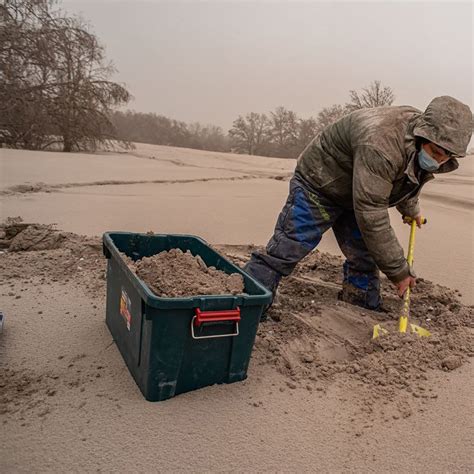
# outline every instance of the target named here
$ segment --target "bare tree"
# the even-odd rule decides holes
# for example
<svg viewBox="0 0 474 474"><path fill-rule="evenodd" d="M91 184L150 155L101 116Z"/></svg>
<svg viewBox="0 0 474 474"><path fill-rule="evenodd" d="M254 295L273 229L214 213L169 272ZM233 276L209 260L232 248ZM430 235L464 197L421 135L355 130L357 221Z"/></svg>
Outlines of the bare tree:
<svg viewBox="0 0 474 474"><path fill-rule="evenodd" d="M351 102L345 105L349 111L365 108L388 106L394 102L395 97L392 89L388 86L382 86L381 81L375 80L367 87L362 89L361 94L354 90L350 90L350 96Z"/></svg>
<svg viewBox="0 0 474 474"><path fill-rule="evenodd" d="M253 112L251 112L244 117L240 116L233 122L233 126L229 133L234 145L239 152L247 153L251 155L260 153L268 140L270 132L270 122L268 118L265 114L260 114Z"/></svg>
<svg viewBox="0 0 474 474"><path fill-rule="evenodd" d="M341 118L349 112L347 108L337 104L335 104L329 107L324 108L318 113L317 120L317 126L318 132L322 130L329 125L333 123Z"/></svg>
<svg viewBox="0 0 474 474"><path fill-rule="evenodd" d="M317 120L311 117L307 119L300 119L298 129L298 148L299 148L298 152L302 150L317 134L319 132L319 128Z"/></svg>
<svg viewBox="0 0 474 474"><path fill-rule="evenodd" d="M76 18L63 18L51 33L51 38L55 44L55 67L52 72L52 77L55 84L53 100L51 101L53 122L62 137L64 151L70 151L74 148L79 149L84 148L88 149L95 148L97 144L105 139L111 139L114 135L114 129L109 119L109 114L111 107L127 103L131 96L124 87L107 79L116 71L111 63L104 63L104 50L94 35L87 31L86 25Z"/></svg>
<svg viewBox="0 0 474 474"><path fill-rule="evenodd" d="M298 132L299 120L296 114L292 111L291 111L281 106L275 109L275 111L270 113L270 132L271 142L273 146L272 151L274 156L290 156L294 151L298 144Z"/></svg>
<svg viewBox="0 0 474 474"><path fill-rule="evenodd" d="M228 139L224 134L222 128L214 125L208 125L202 126L198 121L187 126L190 136L190 147L192 148L216 151L228 151Z"/></svg>
<svg viewBox="0 0 474 474"><path fill-rule="evenodd" d="M53 0L5 0L0 9L1 24L0 29L0 137L11 146L30 148L45 148L53 142L61 142L64 151L95 148L98 144L114 138L114 128L109 118L110 108L126 103L131 97L124 87L108 80L115 70L112 64L105 62L104 49L82 20L64 16L53 8Z"/></svg>
<svg viewBox="0 0 474 474"><path fill-rule="evenodd" d="M38 93L40 86L44 81L44 74L40 74L40 68L36 68L39 39L35 33L40 24L39 18L47 8L47 1L32 2L28 0L6 0L0 4L0 141L12 144L22 143L27 147L34 147L38 144L37 133L38 124L47 123L42 95ZM31 79L35 75L36 87L32 87Z"/></svg>

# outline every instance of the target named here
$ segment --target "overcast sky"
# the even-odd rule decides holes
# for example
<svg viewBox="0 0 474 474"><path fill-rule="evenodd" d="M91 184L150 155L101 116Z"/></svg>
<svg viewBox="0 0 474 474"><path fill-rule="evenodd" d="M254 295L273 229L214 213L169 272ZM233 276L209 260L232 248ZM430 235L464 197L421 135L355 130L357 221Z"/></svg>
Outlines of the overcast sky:
<svg viewBox="0 0 474 474"><path fill-rule="evenodd" d="M128 107L138 111L157 113L188 122L197 121L219 125L227 130L238 115L250 112L268 112L282 105L303 117L315 115L324 107L348 101L349 89L360 89L376 79L393 88L396 96L395 105L409 104L424 109L432 98L439 95L451 95L473 107L473 2L437 2L270 2L266 1L246 2L187 2L89 0L65 0L62 8L71 13L81 13L105 46L108 56L119 70L113 80L125 83L135 98Z"/></svg>

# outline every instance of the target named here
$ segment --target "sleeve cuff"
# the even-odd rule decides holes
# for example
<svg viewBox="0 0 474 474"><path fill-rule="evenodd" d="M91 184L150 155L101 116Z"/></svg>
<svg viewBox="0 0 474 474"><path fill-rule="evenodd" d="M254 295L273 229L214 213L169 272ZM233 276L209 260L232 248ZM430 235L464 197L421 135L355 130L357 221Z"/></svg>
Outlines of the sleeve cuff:
<svg viewBox="0 0 474 474"><path fill-rule="evenodd" d="M414 273L413 268L408 265L408 263L406 263L404 267L399 271L393 274L387 276L393 283L397 283L409 276L416 278L416 274Z"/></svg>
<svg viewBox="0 0 474 474"><path fill-rule="evenodd" d="M399 213L403 216L407 216L413 218L414 218L419 215L421 211L420 207L419 202L414 203L416 204L410 206L408 205L397 205L396 207Z"/></svg>

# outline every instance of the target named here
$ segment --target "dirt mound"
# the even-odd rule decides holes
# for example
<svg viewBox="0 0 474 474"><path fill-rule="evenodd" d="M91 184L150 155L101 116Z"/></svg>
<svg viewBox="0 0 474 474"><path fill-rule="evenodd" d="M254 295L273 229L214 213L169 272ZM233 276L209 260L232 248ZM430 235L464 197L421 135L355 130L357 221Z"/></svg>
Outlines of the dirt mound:
<svg viewBox="0 0 474 474"><path fill-rule="evenodd" d="M401 304L387 280L382 280L382 292L387 313L372 312L338 301L337 294L340 289L342 259L315 251L306 258L291 277L283 279L276 302L269 311L268 320L260 325L252 358L252 364L275 369L286 377L288 388L303 387L312 390L326 391L330 384L341 384L360 394L360 405L358 409L362 415L383 408L388 414L387 403L392 407L391 418L410 416L417 400L424 402L437 397L436 375L460 367L474 355L473 334L474 308L461 304L457 292L421 279L413 292L410 320L432 331L431 338L420 338L415 335L402 335L395 331ZM58 231L48 227L49 236L44 241L52 242L53 249L34 251L7 251L0 254L0 277L6 281L18 280L43 283L53 282L62 283L73 282L101 302L105 299L105 262L99 237L91 238ZM144 280L148 269L152 288L157 285L156 293L164 294L171 290L162 286L169 283L171 273L179 274L181 288L187 287L187 293L216 293L215 282L206 282L205 290L198 288L196 281L214 273L197 258L185 253L173 252L141 260L135 270ZM253 248L249 246L217 246L219 251L241 266L246 262ZM19 241L31 241L33 236L47 232L44 226L26 225L13 237ZM372 328L375 323L381 323L390 333L372 342ZM225 291L238 292L236 279L231 275L232 284ZM162 257L166 260L168 274L160 273L163 266ZM4 296L18 297L13 293Z"/></svg>
<svg viewBox="0 0 474 474"><path fill-rule="evenodd" d="M100 237L93 238L56 230L52 225L25 224L18 218L7 220L0 228L5 238L2 241L7 250L0 254L0 279L20 279L26 281L37 281L41 283L56 282L67 283L73 280L77 281L87 290L98 296L105 295L105 265Z"/></svg>
<svg viewBox="0 0 474 474"><path fill-rule="evenodd" d="M190 251L184 252L179 249L172 249L150 257L145 257L135 262L126 256L122 254L130 268L145 282L156 295L164 297L178 297L198 295L238 294L244 292L244 283L243 278L240 274L236 273L230 275L213 267L208 267L199 255L193 256Z"/></svg>
<svg viewBox="0 0 474 474"><path fill-rule="evenodd" d="M0 247L7 248L12 252L38 250L49 250L59 248L66 234L55 230L53 225L30 224L24 223L21 217L15 217L13 218L8 218L4 224L0 225Z"/></svg>
<svg viewBox="0 0 474 474"><path fill-rule="evenodd" d="M13 252L37 250L49 250L59 248L64 237L63 233L53 232L50 226L38 225L30 225L13 239L8 249Z"/></svg>
<svg viewBox="0 0 474 474"><path fill-rule="evenodd" d="M458 292L421 279L412 294L410 320L432 331L432 337L421 338L413 334L401 334L396 330L402 301L393 296L394 292L388 279L382 280L382 293L387 313L376 313L337 300L342 278L342 259L315 251L303 260L293 275L282 280L276 302L269 311L268 320L260 325L253 357L256 363L270 365L287 377L289 388L305 387L309 390L325 390L329 383L347 384L361 393L360 412L370 412L383 401L395 404L394 418L409 416L412 411L410 400L437 398L436 387L432 380L436 372L457 369L474 355L474 349L472 328L474 308L465 306L459 301ZM249 258L251 248L235 247L231 250L223 246L221 250L237 263L243 263ZM372 341L372 328L378 322L390 332L385 336Z"/></svg>

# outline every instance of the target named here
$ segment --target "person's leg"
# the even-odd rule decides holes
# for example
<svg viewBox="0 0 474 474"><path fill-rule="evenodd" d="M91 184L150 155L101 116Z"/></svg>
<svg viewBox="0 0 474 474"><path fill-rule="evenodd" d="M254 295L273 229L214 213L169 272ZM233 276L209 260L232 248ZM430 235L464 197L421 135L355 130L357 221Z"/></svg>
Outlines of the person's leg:
<svg viewBox="0 0 474 474"><path fill-rule="evenodd" d="M345 211L337 220L333 226L333 230L339 245L346 258L346 260L343 266L344 276L341 295L341 300L370 309L375 310L379 309L381 304L380 289L379 271L373 259L366 246L356 221L353 211Z"/></svg>
<svg viewBox="0 0 474 474"><path fill-rule="evenodd" d="M290 275L299 261L315 248L320 241L323 233L330 228L343 210L328 199L316 192L309 190L296 176L290 182L290 189L288 198L277 220L274 233L266 247L266 252L253 252L249 262L244 266L244 270L259 281L275 295L281 277Z"/></svg>

